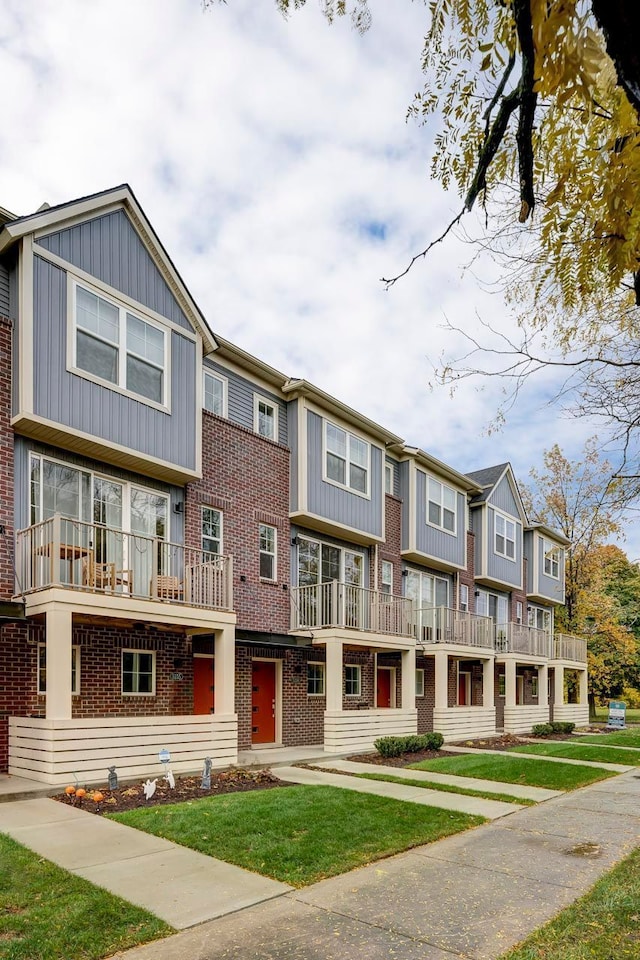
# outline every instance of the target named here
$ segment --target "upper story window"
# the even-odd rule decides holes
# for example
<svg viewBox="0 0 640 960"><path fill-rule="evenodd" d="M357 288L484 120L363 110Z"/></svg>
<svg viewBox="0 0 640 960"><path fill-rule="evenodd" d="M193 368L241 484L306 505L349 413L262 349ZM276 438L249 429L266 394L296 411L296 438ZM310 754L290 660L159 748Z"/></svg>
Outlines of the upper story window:
<svg viewBox="0 0 640 960"><path fill-rule="evenodd" d="M275 527L269 525L259 524L259 560L260 578L266 580L275 581L277 578L277 531Z"/></svg>
<svg viewBox="0 0 640 960"><path fill-rule="evenodd" d="M254 398L254 430L261 436L277 442L278 436L278 409L276 404L262 397L256 395Z"/></svg>
<svg viewBox="0 0 640 960"><path fill-rule="evenodd" d="M454 489L428 476L427 491L427 517L428 523L454 535L456 531L456 504L457 496Z"/></svg>
<svg viewBox="0 0 640 960"><path fill-rule="evenodd" d="M356 586L362 586L364 581L364 555L360 552L339 547L333 544L312 540L306 537L298 537L298 586L308 586L330 582L334 580Z"/></svg>
<svg viewBox="0 0 640 960"><path fill-rule="evenodd" d="M560 559L561 553L560 548L552 544L550 541L543 540L544 562L544 574L555 579L559 579L560 573Z"/></svg>
<svg viewBox="0 0 640 960"><path fill-rule="evenodd" d="M439 577L408 568L405 579L406 584L405 589L405 596L415 601L417 608L430 607L449 607L449 583L447 579Z"/></svg>
<svg viewBox="0 0 640 960"><path fill-rule="evenodd" d="M228 382L225 378L211 372L205 371L203 377L203 403L204 409L219 416L223 417L227 417L227 404Z"/></svg>
<svg viewBox="0 0 640 960"><path fill-rule="evenodd" d="M222 554L222 511L209 507L202 507L202 548L204 552L216 554Z"/></svg>
<svg viewBox="0 0 640 960"><path fill-rule="evenodd" d="M393 594L393 563L388 561L381 561L381 592L385 594Z"/></svg>
<svg viewBox="0 0 640 960"><path fill-rule="evenodd" d="M550 610L546 608L533 606L528 606L528 625L548 632L552 631L552 614Z"/></svg>
<svg viewBox="0 0 640 960"><path fill-rule="evenodd" d="M359 494L369 496L369 467L370 445L366 442L329 421L325 421L325 444L326 458L325 463L326 479Z"/></svg>
<svg viewBox="0 0 640 960"><path fill-rule="evenodd" d="M74 368L159 405L166 405L168 357L168 342L167 331L157 323L142 318L130 312L124 305L105 297L78 283L74 283L75 305L75 345Z"/></svg>
<svg viewBox="0 0 640 960"><path fill-rule="evenodd" d="M516 552L515 548L516 526L515 522L496 512L495 515L495 538L494 549L496 554L503 556L509 559L515 559Z"/></svg>
<svg viewBox="0 0 640 960"><path fill-rule="evenodd" d="M393 494L393 468L391 464L387 462L385 465L385 494Z"/></svg>
<svg viewBox="0 0 640 960"><path fill-rule="evenodd" d="M469 589L468 585L464 584L460 584L459 589L459 607L460 611L465 612L469 612Z"/></svg>

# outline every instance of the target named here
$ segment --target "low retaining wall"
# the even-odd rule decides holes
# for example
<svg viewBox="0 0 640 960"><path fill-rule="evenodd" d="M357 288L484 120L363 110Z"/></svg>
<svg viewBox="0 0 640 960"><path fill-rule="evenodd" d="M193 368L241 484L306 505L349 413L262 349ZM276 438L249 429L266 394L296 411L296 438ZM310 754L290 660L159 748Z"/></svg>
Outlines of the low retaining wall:
<svg viewBox="0 0 640 960"><path fill-rule="evenodd" d="M340 753L350 750L360 750L373 749L373 742L380 737L413 735L417 733L417 710L403 710L381 709L377 710L326 711L324 715L324 751L331 753Z"/></svg>
<svg viewBox="0 0 640 960"><path fill-rule="evenodd" d="M532 726L536 724L545 723L549 723L549 705L529 705L505 706L504 711L504 729L505 733L531 733Z"/></svg>
<svg viewBox="0 0 640 960"><path fill-rule="evenodd" d="M53 785L62 785L75 782L76 778L82 783L105 783L109 766L114 765L121 779L161 775L163 769L158 759L158 752L166 748L171 754L170 767L174 773L201 771L205 757L210 757L214 767L224 767L237 762L237 714L219 715L51 720L32 718L9 718L9 774Z"/></svg>
<svg viewBox="0 0 640 960"><path fill-rule="evenodd" d="M562 704L553 706L553 721L569 721L575 723L577 727L589 725L589 711L588 704Z"/></svg>
<svg viewBox="0 0 640 960"><path fill-rule="evenodd" d="M496 732L496 714L495 707L453 707L441 709L435 708L433 712L433 730L439 732L443 735L445 742L489 736L494 736Z"/></svg>

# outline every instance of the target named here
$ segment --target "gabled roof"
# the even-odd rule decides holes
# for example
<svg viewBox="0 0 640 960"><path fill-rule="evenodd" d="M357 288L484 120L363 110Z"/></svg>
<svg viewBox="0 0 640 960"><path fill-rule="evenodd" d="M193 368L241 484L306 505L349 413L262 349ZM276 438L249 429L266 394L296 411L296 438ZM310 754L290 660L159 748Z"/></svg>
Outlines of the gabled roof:
<svg viewBox="0 0 640 960"><path fill-rule="evenodd" d="M402 439L388 430L314 385L303 379L291 378L283 385L282 391L290 400L301 396L307 397L323 409L340 417L357 428L375 437L386 445L391 446L396 446L403 443Z"/></svg>
<svg viewBox="0 0 640 960"><path fill-rule="evenodd" d="M509 462L475 471L469 471L466 475L474 481L478 486L482 488L482 493L472 499L473 504L485 502L506 472L510 467Z"/></svg>
<svg viewBox="0 0 640 960"><path fill-rule="evenodd" d="M167 252L138 202L130 186L125 183L110 189L50 207L44 206L32 214L7 220L0 233L0 255L8 249L22 237L37 232L64 229L65 224L98 215L107 208L123 207L138 232L175 297L187 316L203 339L205 354L216 348L216 341L206 322L204 316L195 302Z"/></svg>
<svg viewBox="0 0 640 960"><path fill-rule="evenodd" d="M482 488L480 484L473 479L470 474L463 474L423 450L405 445L402 449L402 454L412 458L418 463L431 471L455 484L466 492L474 494L479 494Z"/></svg>

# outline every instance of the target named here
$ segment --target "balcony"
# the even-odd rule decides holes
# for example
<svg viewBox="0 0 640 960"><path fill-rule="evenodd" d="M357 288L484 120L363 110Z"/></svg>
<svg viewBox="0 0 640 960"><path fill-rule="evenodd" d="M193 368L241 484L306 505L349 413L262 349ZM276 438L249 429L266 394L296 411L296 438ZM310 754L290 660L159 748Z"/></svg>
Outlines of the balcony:
<svg viewBox="0 0 640 960"><path fill-rule="evenodd" d="M404 637L414 637L412 600L388 594L335 580L324 583L293 587L291 591L291 631L325 628L344 628L370 633Z"/></svg>
<svg viewBox="0 0 640 960"><path fill-rule="evenodd" d="M539 658L551 659L553 655L553 638L550 633L542 629L521 624L510 622L496 625L496 652L506 654L517 654Z"/></svg>
<svg viewBox="0 0 640 960"><path fill-rule="evenodd" d="M445 607L429 607L416 610L414 615L417 643L424 645L443 643L476 648L494 649L494 625L491 618Z"/></svg>
<svg viewBox="0 0 640 960"><path fill-rule="evenodd" d="M559 633L555 635L554 651L552 655L554 659L571 661L586 664L587 658L587 641L583 638L573 636Z"/></svg>
<svg viewBox="0 0 640 960"><path fill-rule="evenodd" d="M25 596L54 587L114 597L161 601L220 611L233 611L232 558L208 553L149 536L124 532L114 528L67 519L58 515L17 532L16 567L17 595Z"/></svg>

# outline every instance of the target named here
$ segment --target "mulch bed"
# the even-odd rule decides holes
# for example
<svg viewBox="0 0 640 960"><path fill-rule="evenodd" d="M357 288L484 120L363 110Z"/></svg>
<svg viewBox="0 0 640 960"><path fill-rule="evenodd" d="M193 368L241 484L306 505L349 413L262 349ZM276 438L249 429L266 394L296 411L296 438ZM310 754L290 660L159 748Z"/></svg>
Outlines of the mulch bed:
<svg viewBox="0 0 640 960"><path fill-rule="evenodd" d="M382 757L379 753L353 755L346 758L351 761L383 766L404 767L410 764L425 760L436 759L445 756L456 756L460 755L449 752L445 749L439 750L425 750L416 752L406 753L396 757Z"/></svg>
<svg viewBox="0 0 640 960"><path fill-rule="evenodd" d="M58 801L98 815L163 804L168 804L233 793L276 788L290 785L276 777L268 770L251 771L240 768L211 774L211 788L206 790L201 789L201 776L175 776L175 789L170 788L164 777L158 777L155 794L148 800L144 797L142 783L127 783L112 791L106 788L94 788L103 794L103 798L98 804L92 800L93 789L87 789L87 795L82 798L62 793L51 798Z"/></svg>

